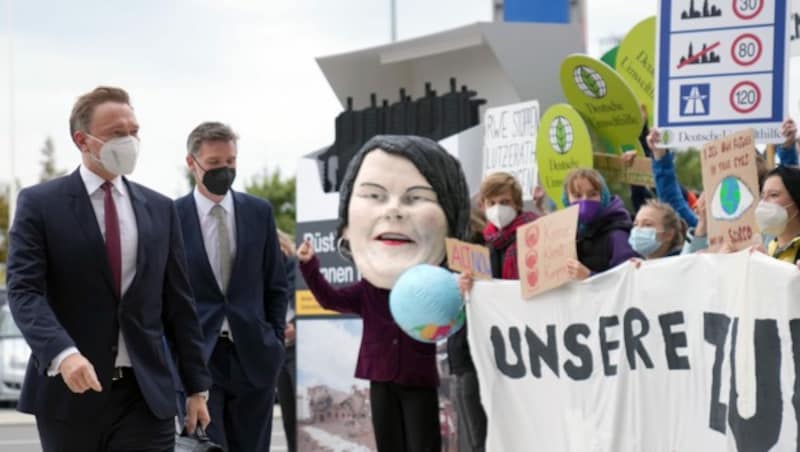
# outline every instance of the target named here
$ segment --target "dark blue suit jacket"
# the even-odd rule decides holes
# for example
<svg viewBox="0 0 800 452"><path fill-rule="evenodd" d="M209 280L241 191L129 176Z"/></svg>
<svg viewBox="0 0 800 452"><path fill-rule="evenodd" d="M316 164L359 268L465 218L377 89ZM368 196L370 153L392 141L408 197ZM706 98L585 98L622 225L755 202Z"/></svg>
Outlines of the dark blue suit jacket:
<svg viewBox="0 0 800 452"><path fill-rule="evenodd" d="M236 251L230 277L227 296L223 293L216 280L207 256L195 201L192 193L177 200L176 204L186 245L189 274L205 339L204 347L205 359L209 360L217 342L224 317L228 318L236 349L246 376L251 384L257 387L272 387L285 355L283 343L287 302L287 279L271 206L267 201L244 193L232 192L236 227Z"/></svg>
<svg viewBox="0 0 800 452"><path fill-rule="evenodd" d="M138 244L135 278L121 300L115 295L103 238L79 170L69 175L22 190L19 194L15 219L11 230L7 269L9 302L13 315L32 351L18 407L21 411L58 419L80 420L102 414L109 397L118 341L118 327L122 330L140 389L149 407L157 417L165 419L175 415L176 407L173 383L162 341L165 335L174 343L179 357L178 366L188 393L210 389L211 379L202 355L202 337L187 275L184 248L176 212L171 200L142 186L126 180L137 224ZM101 393L89 391L81 395L71 393L61 377L46 377L47 368L56 355L73 345L93 364L103 389Z"/></svg>

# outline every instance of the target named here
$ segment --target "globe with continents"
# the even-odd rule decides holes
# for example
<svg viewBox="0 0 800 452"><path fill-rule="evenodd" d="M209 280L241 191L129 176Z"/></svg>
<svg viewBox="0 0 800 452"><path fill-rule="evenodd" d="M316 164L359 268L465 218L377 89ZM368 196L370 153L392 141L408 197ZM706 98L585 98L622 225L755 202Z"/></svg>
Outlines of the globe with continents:
<svg viewBox="0 0 800 452"><path fill-rule="evenodd" d="M730 216L734 215L739 207L742 195L737 178L732 176L728 176L721 181L720 194L720 198L719 200L722 208L725 213Z"/></svg>
<svg viewBox="0 0 800 452"><path fill-rule="evenodd" d="M408 335L419 342L433 343L446 338L457 331L464 325L465 317L462 297L459 290L456 275L443 268L426 264L421 264L410 268L402 273L391 290L390 295L390 311L395 322Z"/></svg>

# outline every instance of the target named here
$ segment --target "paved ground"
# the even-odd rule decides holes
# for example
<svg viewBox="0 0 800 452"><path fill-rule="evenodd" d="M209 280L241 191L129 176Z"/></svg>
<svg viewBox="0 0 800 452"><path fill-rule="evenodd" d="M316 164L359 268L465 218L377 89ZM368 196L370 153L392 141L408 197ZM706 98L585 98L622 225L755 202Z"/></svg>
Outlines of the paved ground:
<svg viewBox="0 0 800 452"><path fill-rule="evenodd" d="M0 411L0 451L5 452L38 452L42 450L39 444L38 437L33 417L28 415L22 414L8 408L2 408ZM276 405L273 419L272 440L271 452L287 452L286 441L283 429L281 417L280 408Z"/></svg>

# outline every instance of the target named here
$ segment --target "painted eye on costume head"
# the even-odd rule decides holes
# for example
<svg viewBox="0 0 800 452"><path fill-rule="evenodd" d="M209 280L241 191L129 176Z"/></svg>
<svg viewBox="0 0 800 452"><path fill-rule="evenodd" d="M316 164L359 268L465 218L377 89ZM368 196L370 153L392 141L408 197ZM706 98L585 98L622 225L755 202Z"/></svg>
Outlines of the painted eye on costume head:
<svg viewBox="0 0 800 452"><path fill-rule="evenodd" d="M734 176L728 176L722 180L713 192L714 194L711 203L711 213L713 218L719 220L733 220L738 218L746 212L749 207L753 204L755 198L745 183L740 179Z"/></svg>

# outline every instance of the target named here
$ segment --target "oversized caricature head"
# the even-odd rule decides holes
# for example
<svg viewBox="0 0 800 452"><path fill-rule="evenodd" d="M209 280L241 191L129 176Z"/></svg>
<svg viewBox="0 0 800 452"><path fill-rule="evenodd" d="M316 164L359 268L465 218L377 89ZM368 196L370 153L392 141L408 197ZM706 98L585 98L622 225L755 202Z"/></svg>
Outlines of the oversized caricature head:
<svg viewBox="0 0 800 452"><path fill-rule="evenodd" d="M362 277L377 287L390 289L403 271L415 265L425 263L435 265L441 264L445 257L445 237L466 238L469 221L469 198L465 176L458 161L432 140L418 136L380 135L368 141L350 162L340 188L339 219L338 235L346 242L342 246L349 250Z"/></svg>

